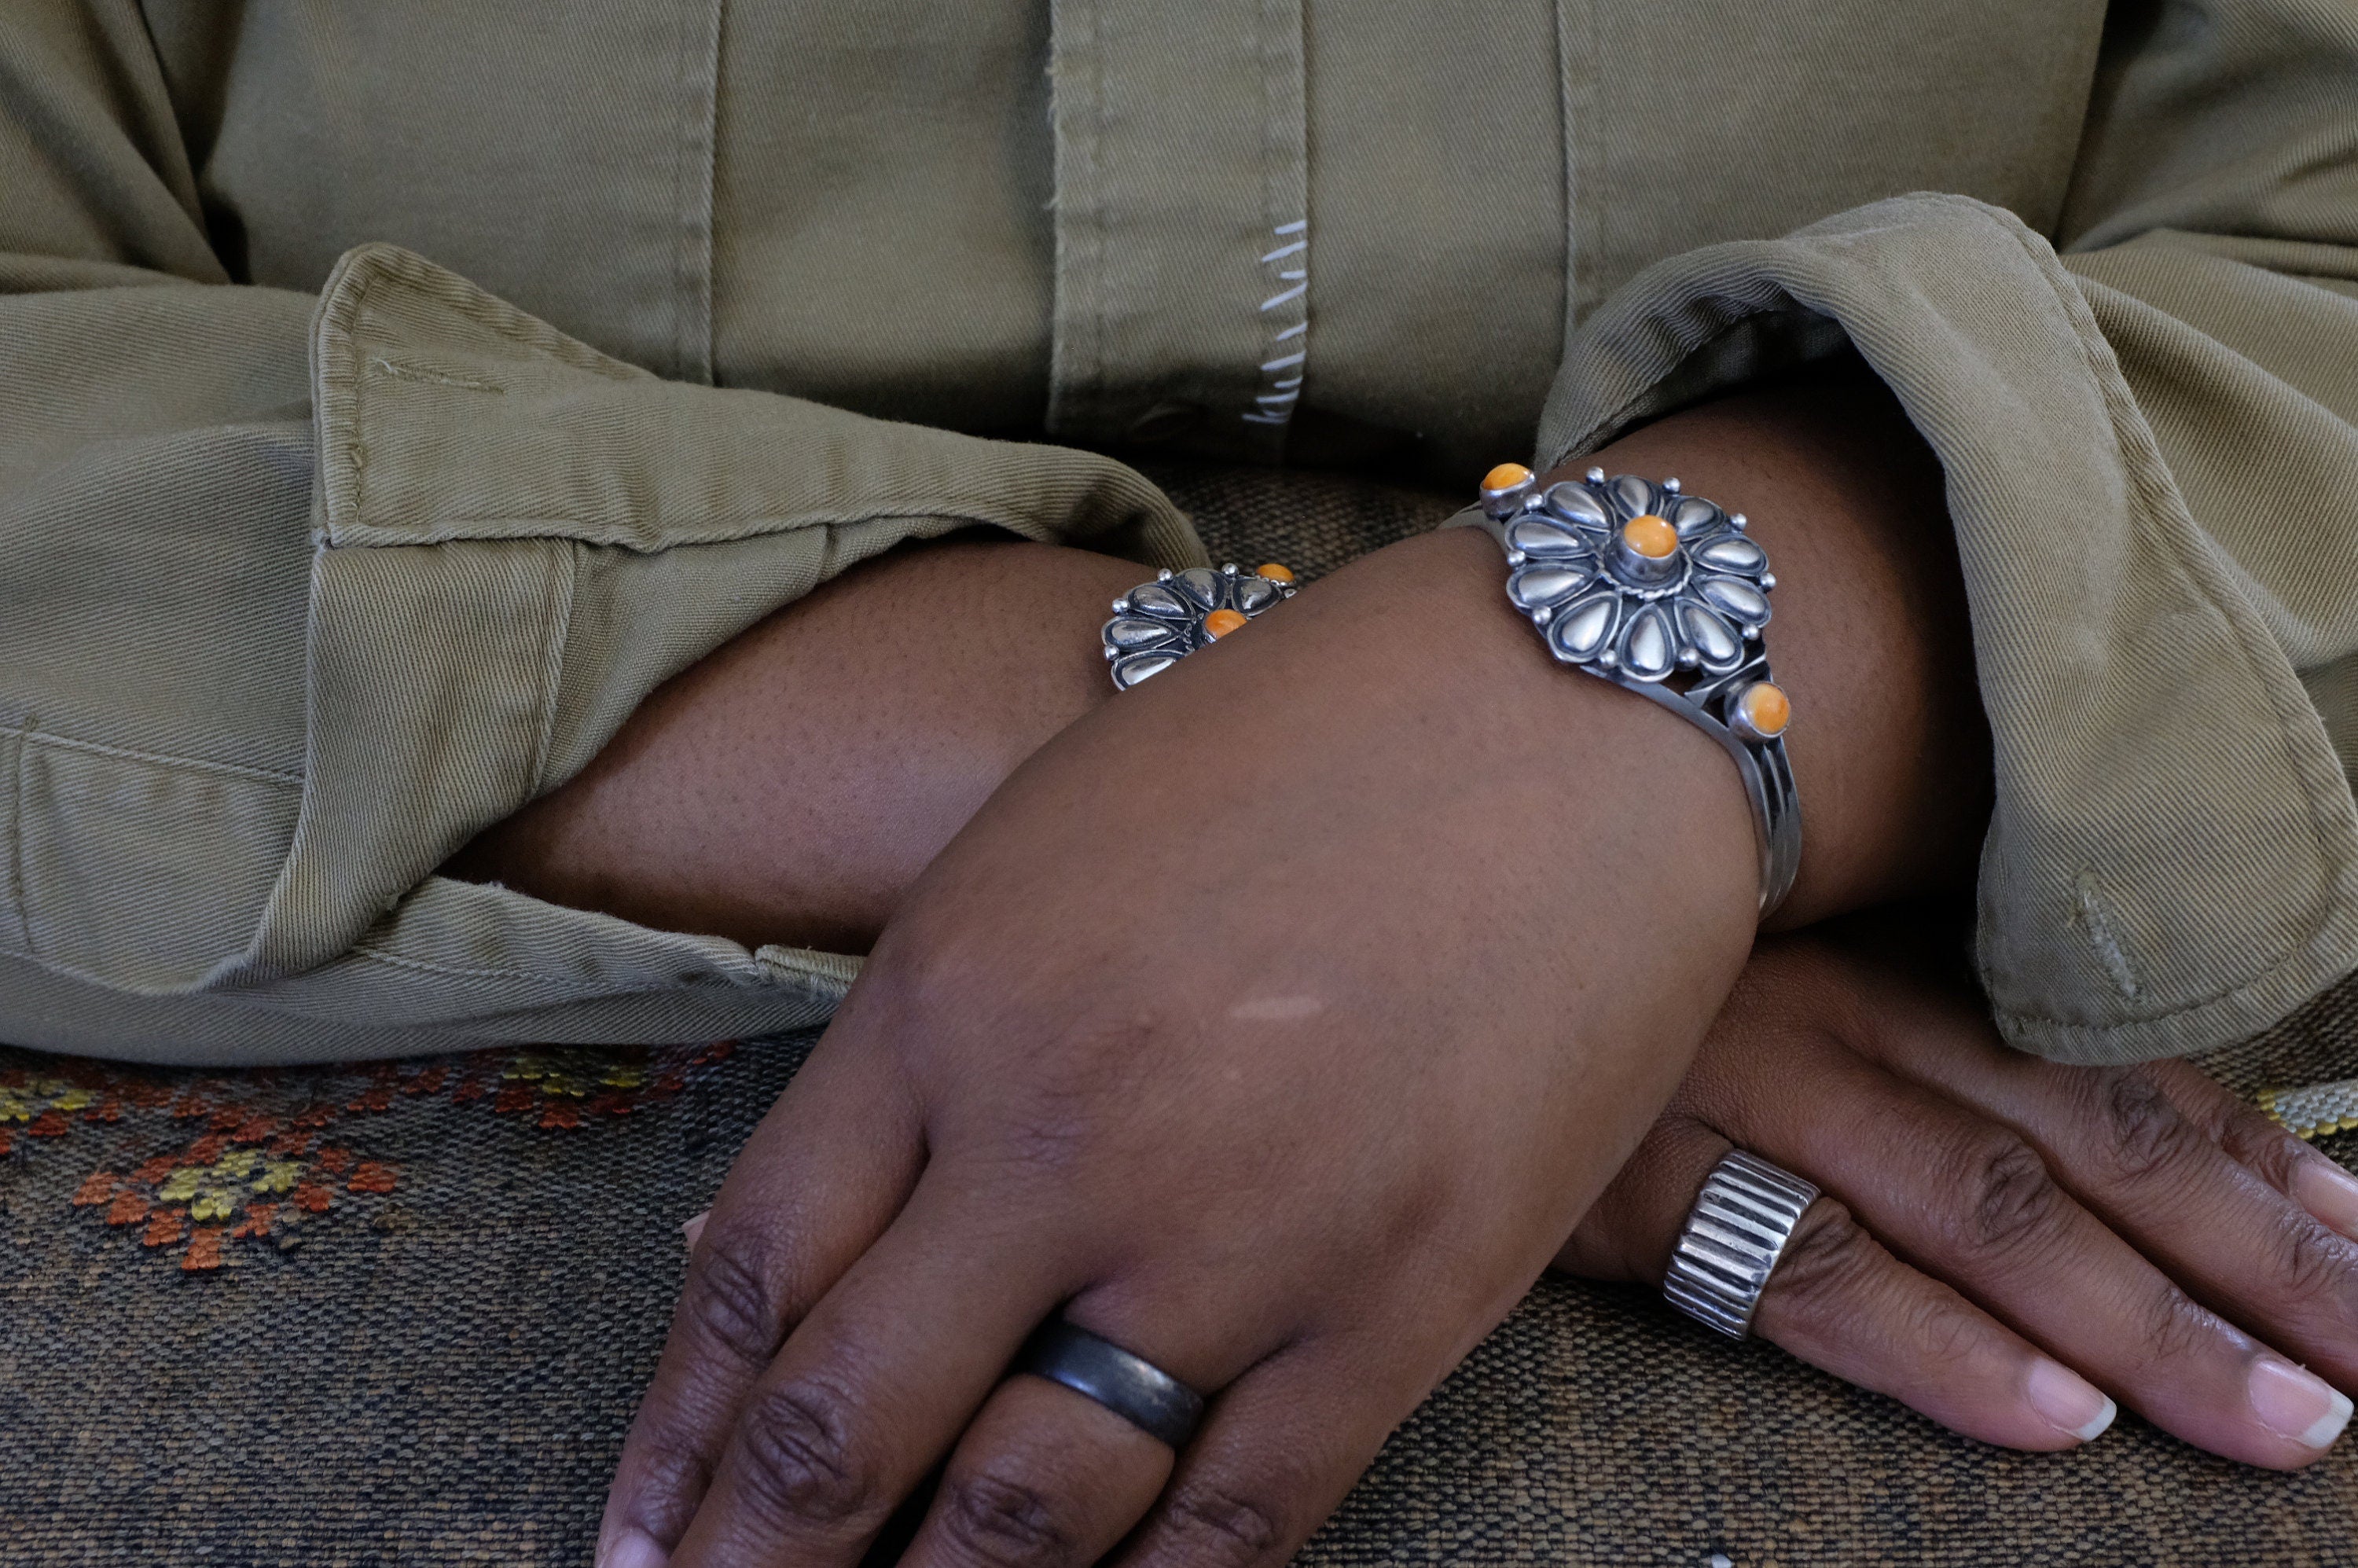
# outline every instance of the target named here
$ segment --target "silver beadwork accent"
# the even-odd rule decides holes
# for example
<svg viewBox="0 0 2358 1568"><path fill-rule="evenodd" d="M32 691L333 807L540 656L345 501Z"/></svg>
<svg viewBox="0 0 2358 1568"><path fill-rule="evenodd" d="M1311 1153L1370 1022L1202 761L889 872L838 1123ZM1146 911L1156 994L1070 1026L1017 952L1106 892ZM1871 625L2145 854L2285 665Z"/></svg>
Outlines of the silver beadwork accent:
<svg viewBox="0 0 2358 1568"><path fill-rule="evenodd" d="M2303 1141L2358 1129L2358 1079L2348 1079L2288 1088L2265 1090L2256 1097L2260 1108L2273 1119Z"/></svg>
<svg viewBox="0 0 2358 1568"><path fill-rule="evenodd" d="M1729 1152L1711 1172L1682 1228L1663 1283L1664 1297L1679 1311L1731 1337L1745 1338L1766 1286L1803 1214L1820 1194L1816 1186L1741 1149Z"/></svg>
<svg viewBox="0 0 2358 1568"><path fill-rule="evenodd" d="M1762 643L1774 581L1765 550L1744 532L1745 519L1673 485L1589 469L1585 482L1562 481L1542 491L1536 477L1483 494L1481 503L1451 522L1485 527L1509 554L1509 599L1534 622L1554 657L1667 706L1714 736L1735 762L1754 810L1761 862L1760 917L1771 915L1792 887L1801 857L1801 824L1797 795L1782 735L1762 735L1733 706L1750 685L1774 680ZM1679 542L1668 557L1642 557L1626 545L1621 531L1639 514L1670 520Z"/></svg>

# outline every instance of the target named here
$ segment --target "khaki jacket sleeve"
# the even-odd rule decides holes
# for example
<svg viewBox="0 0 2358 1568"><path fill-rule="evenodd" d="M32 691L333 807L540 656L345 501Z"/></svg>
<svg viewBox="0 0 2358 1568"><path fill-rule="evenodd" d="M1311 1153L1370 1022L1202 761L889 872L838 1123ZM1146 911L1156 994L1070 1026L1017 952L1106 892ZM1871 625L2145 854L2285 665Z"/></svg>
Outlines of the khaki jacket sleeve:
<svg viewBox="0 0 2358 1568"><path fill-rule="evenodd" d="M546 1031L613 999L698 992L722 1000L655 1026L706 1036L816 1017L849 973L843 961L650 931L431 876L470 836L579 771L654 687L781 605L900 541L982 524L1182 566L1201 559L1187 523L1144 479L1103 458L868 419L780 395L668 382L600 354L412 253L373 245L349 254L316 296L236 286L213 253L172 109L133 4L12 6L0 28L0 966L119 997L236 997L243 1008L383 1022L386 1050ZM114 1054L147 1048L76 1022L98 1011L58 1003L36 1018L0 1008L0 1038ZM254 1054L252 1013L205 1055ZM614 1027L646 1039L647 1021L621 1009ZM307 1051L298 1030L265 1054Z"/></svg>
<svg viewBox="0 0 2358 1568"><path fill-rule="evenodd" d="M2032 232L2011 214L1963 198L1921 193L1844 213L1779 241L1717 245L1658 264L1607 300L1576 332L1541 424L1541 456L1552 461L1722 385L1849 344L1890 384L1940 458L1972 607L1979 678L1996 741L1997 803L1981 862L1978 960L2000 1026L2015 1044L2065 1061L2114 1062L2215 1048L2262 1029L2358 966L2358 820L2347 776L2358 701L2358 11L2320 0L2182 0L2119 6L2090 113L2070 216L2057 237Z"/></svg>

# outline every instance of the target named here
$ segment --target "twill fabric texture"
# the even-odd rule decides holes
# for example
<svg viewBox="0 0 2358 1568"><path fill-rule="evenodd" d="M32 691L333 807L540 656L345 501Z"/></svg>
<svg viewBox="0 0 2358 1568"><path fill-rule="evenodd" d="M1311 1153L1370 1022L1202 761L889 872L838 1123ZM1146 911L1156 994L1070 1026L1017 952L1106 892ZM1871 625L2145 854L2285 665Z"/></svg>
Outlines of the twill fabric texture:
<svg viewBox="0 0 2358 1568"><path fill-rule="evenodd" d="M2003 1031L2026 1050L2091 1063L2212 1050L2271 1026L2358 966L2358 12L2329 0L1945 0L1743 7L1722 1L1011 0L823 7L775 0L535 0L488 7L59 0L0 14L0 1034L34 1048L184 1063L355 1059L535 1041L654 1044L820 1022L857 970L850 957L645 928L434 874L470 837L576 774L654 686L815 586L902 541L980 525L1178 566L1204 558L1184 512L1115 454L1409 472L1456 489L1503 455L1555 462L1658 415L1819 359L1855 354L1887 383L1940 459L1968 591L1998 791L1980 871L1979 967Z"/></svg>

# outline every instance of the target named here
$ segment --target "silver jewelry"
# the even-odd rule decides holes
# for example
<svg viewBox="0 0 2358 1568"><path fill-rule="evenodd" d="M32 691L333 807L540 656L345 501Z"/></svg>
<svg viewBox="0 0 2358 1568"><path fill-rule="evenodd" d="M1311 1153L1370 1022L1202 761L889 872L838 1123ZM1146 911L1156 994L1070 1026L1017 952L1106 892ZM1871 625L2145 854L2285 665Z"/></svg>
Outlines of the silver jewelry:
<svg viewBox="0 0 2358 1568"><path fill-rule="evenodd" d="M1488 531L1507 554L1509 599L1533 622L1554 658L1653 699L1699 726L1719 741L1737 765L1755 815L1761 865L1760 918L1767 919L1790 892L1800 861L1801 818L1783 739L1791 704L1773 680L1763 641L1774 581L1764 549L1746 533L1747 518L1684 492L1675 477L1660 483L1591 468L1584 480L1542 488L1530 470L1509 463L1487 476L1479 505L1451 520Z"/></svg>
<svg viewBox="0 0 2358 1568"><path fill-rule="evenodd" d="M1101 1337L1060 1320L1052 1320L1036 1332L1010 1370L1045 1378L1086 1396L1177 1451L1184 1448L1199 1425L1206 1403L1201 1395L1147 1361Z"/></svg>
<svg viewBox="0 0 2358 1568"><path fill-rule="evenodd" d="M1267 564L1248 574L1231 562L1216 570L1204 568L1161 571L1155 582L1143 584L1113 601L1114 617L1102 629L1103 646L1117 688L1127 690L1295 594L1294 576L1283 567Z"/></svg>
<svg viewBox="0 0 2358 1568"><path fill-rule="evenodd" d="M1678 1311L1737 1339L1747 1336L1760 1297L1801 1216L1819 1195L1819 1188L1747 1152L1736 1149L1723 1158L1709 1174L1679 1235L1663 1285L1663 1295Z"/></svg>

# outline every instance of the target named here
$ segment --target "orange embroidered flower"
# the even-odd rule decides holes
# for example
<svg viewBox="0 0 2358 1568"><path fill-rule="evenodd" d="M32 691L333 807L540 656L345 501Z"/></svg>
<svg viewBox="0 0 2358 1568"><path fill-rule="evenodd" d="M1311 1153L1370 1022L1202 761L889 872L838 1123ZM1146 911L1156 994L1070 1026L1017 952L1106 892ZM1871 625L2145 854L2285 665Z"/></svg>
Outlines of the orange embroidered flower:
<svg viewBox="0 0 2358 1568"><path fill-rule="evenodd" d="M381 1195L392 1192L396 1185L396 1172L393 1166L376 1162L368 1162L361 1164L353 1173L348 1184L348 1190L353 1193Z"/></svg>
<svg viewBox="0 0 2358 1568"><path fill-rule="evenodd" d="M204 1227L196 1230L180 1265L184 1271L211 1271L222 1267L222 1246L223 1232L221 1227Z"/></svg>

